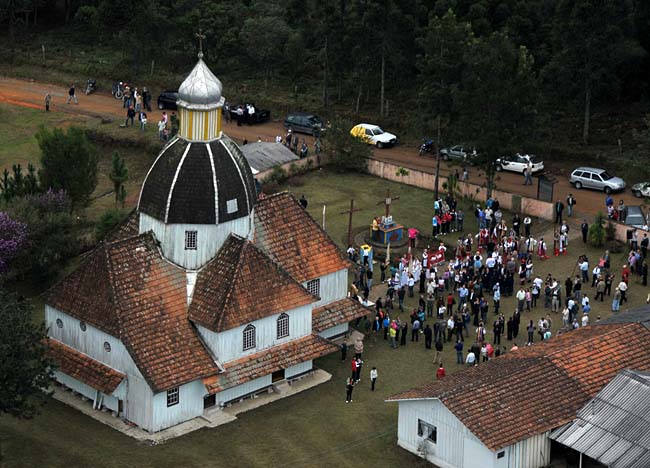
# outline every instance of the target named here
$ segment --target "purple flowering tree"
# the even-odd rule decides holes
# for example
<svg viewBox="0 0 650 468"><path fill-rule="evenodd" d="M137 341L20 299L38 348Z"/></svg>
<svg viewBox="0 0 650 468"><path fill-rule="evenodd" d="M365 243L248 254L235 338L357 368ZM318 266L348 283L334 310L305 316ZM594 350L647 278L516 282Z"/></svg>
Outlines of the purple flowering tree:
<svg viewBox="0 0 650 468"><path fill-rule="evenodd" d="M0 274L6 273L9 268L10 262L22 253L22 250L28 245L27 228L26 224L13 219L5 212L0 212Z"/></svg>

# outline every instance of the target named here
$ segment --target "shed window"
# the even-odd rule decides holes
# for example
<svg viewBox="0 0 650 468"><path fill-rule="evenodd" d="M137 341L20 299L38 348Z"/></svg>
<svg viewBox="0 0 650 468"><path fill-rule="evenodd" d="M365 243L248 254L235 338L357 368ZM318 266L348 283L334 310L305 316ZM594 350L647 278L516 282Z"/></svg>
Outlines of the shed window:
<svg viewBox="0 0 650 468"><path fill-rule="evenodd" d="M505 454L505 451L501 451L497 453L497 459L499 459L504 458Z"/></svg>
<svg viewBox="0 0 650 468"><path fill-rule="evenodd" d="M79 325L81 330L85 332L87 329L86 323L84 321L80 321Z"/></svg>
<svg viewBox="0 0 650 468"><path fill-rule="evenodd" d="M248 325L243 332L243 350L245 351L256 347L256 328L252 325Z"/></svg>
<svg viewBox="0 0 650 468"><path fill-rule="evenodd" d="M238 203L237 199L232 199L227 201L227 206L226 206L228 215L229 214L238 212Z"/></svg>
<svg viewBox="0 0 650 468"><path fill-rule="evenodd" d="M196 250L197 248L197 231L185 231L185 250Z"/></svg>
<svg viewBox="0 0 650 468"><path fill-rule="evenodd" d="M174 387L176 388L169 389L167 392L167 407L170 407L178 404L179 402L179 387Z"/></svg>
<svg viewBox="0 0 650 468"><path fill-rule="evenodd" d="M58 328L63 328L63 323L61 319L56 319L56 324Z"/></svg>
<svg viewBox="0 0 650 468"><path fill-rule="evenodd" d="M111 352L111 347L110 343L106 341L103 346L104 346L104 350L107 352Z"/></svg>
<svg viewBox="0 0 650 468"><path fill-rule="evenodd" d="M282 313L277 320L277 339L285 338L289 336L289 317L286 313Z"/></svg>
<svg viewBox="0 0 650 468"><path fill-rule="evenodd" d="M307 282L307 288L310 293L315 296L319 297L320 295L320 279L315 279Z"/></svg>
<svg viewBox="0 0 650 468"><path fill-rule="evenodd" d="M434 443L437 443L437 430L436 426L430 424L418 419L418 436L426 439Z"/></svg>

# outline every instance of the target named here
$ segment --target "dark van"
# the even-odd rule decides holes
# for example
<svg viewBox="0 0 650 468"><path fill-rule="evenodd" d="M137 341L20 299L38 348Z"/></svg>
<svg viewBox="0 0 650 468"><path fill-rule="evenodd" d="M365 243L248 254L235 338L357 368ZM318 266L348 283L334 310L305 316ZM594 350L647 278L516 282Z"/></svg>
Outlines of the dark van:
<svg viewBox="0 0 650 468"><path fill-rule="evenodd" d="M294 132L309 134L315 136L321 135L325 127L324 122L317 116L309 113L297 112L296 113L292 113L287 116L284 122L284 127L291 130Z"/></svg>

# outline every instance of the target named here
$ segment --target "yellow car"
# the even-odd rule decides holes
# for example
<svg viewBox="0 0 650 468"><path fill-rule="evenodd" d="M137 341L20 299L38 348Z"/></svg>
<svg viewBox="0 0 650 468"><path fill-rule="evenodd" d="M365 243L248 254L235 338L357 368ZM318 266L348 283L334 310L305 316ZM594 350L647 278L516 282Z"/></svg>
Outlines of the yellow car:
<svg viewBox="0 0 650 468"><path fill-rule="evenodd" d="M379 126L365 123L362 123L355 126L351 129L350 134L355 137L368 144L376 146L377 148L381 148L395 145L397 142L397 137L390 133L383 131Z"/></svg>

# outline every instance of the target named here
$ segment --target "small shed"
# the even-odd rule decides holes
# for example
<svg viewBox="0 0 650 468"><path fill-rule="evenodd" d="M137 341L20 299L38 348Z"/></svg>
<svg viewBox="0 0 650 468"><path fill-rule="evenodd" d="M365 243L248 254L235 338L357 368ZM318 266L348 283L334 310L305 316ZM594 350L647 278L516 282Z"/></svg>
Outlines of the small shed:
<svg viewBox="0 0 650 468"><path fill-rule="evenodd" d="M580 466L582 466L583 455L611 468L645 468L650 466L650 435L647 430L650 426L650 373L626 369L622 371L608 384L580 409L575 420L551 432L550 439L574 450L580 454Z"/></svg>
<svg viewBox="0 0 650 468"><path fill-rule="evenodd" d="M257 142L242 145L240 148L244 156L247 160L252 170L253 174L263 172L276 166L291 162L300 158L284 145L279 143Z"/></svg>

